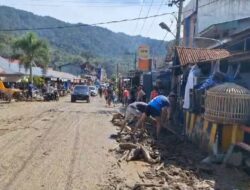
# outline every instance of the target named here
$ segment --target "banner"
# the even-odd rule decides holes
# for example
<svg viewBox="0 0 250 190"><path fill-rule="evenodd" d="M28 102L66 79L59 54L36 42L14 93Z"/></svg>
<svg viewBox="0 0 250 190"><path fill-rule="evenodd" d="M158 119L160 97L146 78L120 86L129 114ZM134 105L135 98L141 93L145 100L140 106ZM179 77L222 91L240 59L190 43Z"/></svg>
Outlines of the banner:
<svg viewBox="0 0 250 190"><path fill-rule="evenodd" d="M140 45L142 46L139 46L138 51L138 55L139 59L149 59L150 55L148 54L150 54L149 50L149 46L144 45Z"/></svg>
<svg viewBox="0 0 250 190"><path fill-rule="evenodd" d="M151 70L151 59L140 59L139 57L138 66L138 70L146 72Z"/></svg>

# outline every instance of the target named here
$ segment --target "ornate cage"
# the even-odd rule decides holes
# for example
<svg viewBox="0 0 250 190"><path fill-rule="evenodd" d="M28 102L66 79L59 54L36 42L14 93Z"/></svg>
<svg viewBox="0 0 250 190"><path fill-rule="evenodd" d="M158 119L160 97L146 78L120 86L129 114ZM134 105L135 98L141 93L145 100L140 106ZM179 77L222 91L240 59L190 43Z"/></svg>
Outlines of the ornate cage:
<svg viewBox="0 0 250 190"><path fill-rule="evenodd" d="M206 120L218 123L227 124L249 124L250 120L250 91L245 88L240 86L233 83L224 83L226 84L219 85L208 90L206 94L205 103L205 118Z"/></svg>

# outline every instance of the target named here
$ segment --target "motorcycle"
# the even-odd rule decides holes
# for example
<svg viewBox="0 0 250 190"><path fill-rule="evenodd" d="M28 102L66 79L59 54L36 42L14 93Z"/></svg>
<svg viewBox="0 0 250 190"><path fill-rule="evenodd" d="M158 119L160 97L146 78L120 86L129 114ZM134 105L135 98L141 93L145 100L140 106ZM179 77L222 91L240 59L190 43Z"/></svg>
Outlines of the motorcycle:
<svg viewBox="0 0 250 190"><path fill-rule="evenodd" d="M54 92L48 92L44 93L44 97L43 95L44 101L58 101L59 99L59 94L57 90L52 91Z"/></svg>

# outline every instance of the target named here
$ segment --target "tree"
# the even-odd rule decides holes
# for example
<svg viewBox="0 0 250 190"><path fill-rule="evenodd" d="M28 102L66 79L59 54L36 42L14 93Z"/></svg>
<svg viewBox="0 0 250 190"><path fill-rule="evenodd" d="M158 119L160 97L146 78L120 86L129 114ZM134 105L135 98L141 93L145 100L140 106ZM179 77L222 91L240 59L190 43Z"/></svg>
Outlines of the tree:
<svg viewBox="0 0 250 190"><path fill-rule="evenodd" d="M86 52L82 52L80 55L85 58L87 62L91 62L89 61L94 58L94 55L89 51L84 51Z"/></svg>
<svg viewBox="0 0 250 190"><path fill-rule="evenodd" d="M14 40L14 36L11 35L6 33L0 32L0 56L4 57L6 58L11 57L12 53L12 46L11 46Z"/></svg>
<svg viewBox="0 0 250 190"><path fill-rule="evenodd" d="M29 69L30 73L30 82L33 83L33 81L32 66L35 65L41 67L44 69L46 69L49 63L50 57L49 48L47 42L38 38L36 34L32 33L28 33L27 35L21 38L16 40L14 43L14 57L19 59L22 65L23 64L25 68L25 69Z"/></svg>

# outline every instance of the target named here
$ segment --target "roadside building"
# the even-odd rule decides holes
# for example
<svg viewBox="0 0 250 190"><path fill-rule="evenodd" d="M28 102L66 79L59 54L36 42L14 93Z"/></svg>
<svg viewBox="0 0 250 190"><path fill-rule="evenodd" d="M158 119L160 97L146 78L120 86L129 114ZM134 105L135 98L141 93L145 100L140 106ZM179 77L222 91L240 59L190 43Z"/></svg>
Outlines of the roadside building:
<svg viewBox="0 0 250 190"><path fill-rule="evenodd" d="M183 15L183 20L184 30L183 36L184 40L184 46L187 47L213 48L218 47L226 47L226 49L231 49L227 45L231 42L235 40L237 35L241 34L243 31L246 35L248 29L249 34L250 24L250 1L242 0L220 0L216 1L206 0L201 1L197 0L191 0L185 8L184 6ZM235 47L234 46L234 50L240 50ZM245 38L246 41L249 38Z"/></svg>
<svg viewBox="0 0 250 190"><path fill-rule="evenodd" d="M182 85L178 87L184 101L185 117L185 127L187 135L193 140L203 146L204 142L204 138L207 138L207 144L211 149L215 145L219 148L222 153L226 152L231 144L237 145L237 143L250 142L249 135L241 130L241 125L248 126L250 125L249 121L241 122L228 122L231 119L237 119L234 115L235 111L239 115L250 118L250 113L248 109L244 109L234 110L240 105L242 100L247 100L243 105L248 105L249 100L250 80L249 82L250 72L250 1L242 0L219 0L215 1L209 0L191 0L183 10L183 44L185 47L177 47L175 60L181 71L178 75ZM217 118L222 117L230 113L232 115L226 118L227 122L217 120L212 120L207 117L212 105L215 109L209 114L217 113ZM236 97L240 99L230 101L225 106L223 102L230 97ZM200 69L209 71L205 75L200 74ZM210 94L215 94L214 100L211 101ZM219 107L224 109L219 114ZM211 88L214 86L220 86L217 88ZM249 145L243 145L249 148ZM189 103L185 104L188 99ZM227 94L228 90L231 93Z"/></svg>
<svg viewBox="0 0 250 190"><path fill-rule="evenodd" d="M29 74L29 70L27 70L21 65L19 61L13 61L0 57L0 77L3 82L10 83L19 83L23 81L28 80ZM69 73L64 72L56 71L50 68L49 68L45 70L39 67L32 67L33 76L36 77L41 77L47 80L52 81L59 81L64 83L67 88L71 83L80 78L76 76Z"/></svg>
<svg viewBox="0 0 250 190"><path fill-rule="evenodd" d="M106 72L104 68L97 67L93 65L88 62L84 62L86 63L78 64L80 63L74 63L76 64L69 63L59 66L59 70L62 72L66 72L79 77L80 78L85 79L83 80L89 82L87 83L92 83L98 80L102 81L106 79Z"/></svg>

